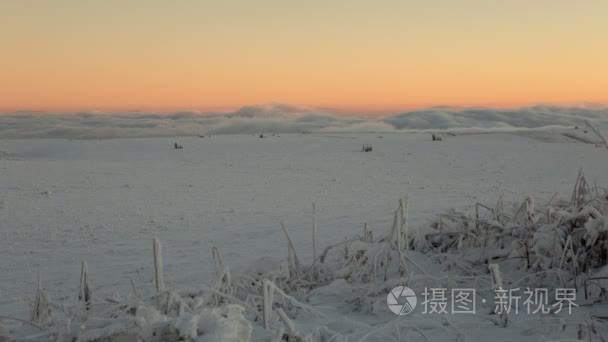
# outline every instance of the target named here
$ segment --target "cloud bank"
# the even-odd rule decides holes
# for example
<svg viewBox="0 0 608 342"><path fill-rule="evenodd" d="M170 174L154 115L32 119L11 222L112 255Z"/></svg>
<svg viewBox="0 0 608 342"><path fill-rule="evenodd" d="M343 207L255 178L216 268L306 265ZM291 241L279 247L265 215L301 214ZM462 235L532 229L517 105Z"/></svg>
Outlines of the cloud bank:
<svg viewBox="0 0 608 342"><path fill-rule="evenodd" d="M479 108L467 109L436 108L404 112L392 116L376 118L363 118L332 114L326 111L310 108L282 105L270 105L268 106L248 106L232 112L224 113L204 113L189 111L169 113L120 113L84 112L71 114L32 112L6 113L0 116L0 139L31 138L61 138L88 139L203 135L222 134L294 133L309 132L378 132L444 130L507 130L536 129L555 126L569 127L584 124L584 120L588 120L601 127L608 127L608 107L571 107L539 106L510 109Z"/></svg>

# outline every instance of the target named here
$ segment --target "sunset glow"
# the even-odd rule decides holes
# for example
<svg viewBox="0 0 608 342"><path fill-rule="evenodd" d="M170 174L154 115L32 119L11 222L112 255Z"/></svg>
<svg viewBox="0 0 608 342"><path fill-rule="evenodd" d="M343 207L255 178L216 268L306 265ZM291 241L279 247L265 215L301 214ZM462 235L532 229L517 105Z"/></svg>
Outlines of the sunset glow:
<svg viewBox="0 0 608 342"><path fill-rule="evenodd" d="M0 3L0 42L2 46L0 69L0 111L108 109L127 110L150 109L219 109L266 103L286 103L356 112L378 112L439 105L508 107L544 103L567 104L608 102L608 19L608 1L495 1L481 0L459 1L365 1L361 0L255 1L156 0L138 1L107 0L101 1L62 0L48 1L20 0Z"/></svg>

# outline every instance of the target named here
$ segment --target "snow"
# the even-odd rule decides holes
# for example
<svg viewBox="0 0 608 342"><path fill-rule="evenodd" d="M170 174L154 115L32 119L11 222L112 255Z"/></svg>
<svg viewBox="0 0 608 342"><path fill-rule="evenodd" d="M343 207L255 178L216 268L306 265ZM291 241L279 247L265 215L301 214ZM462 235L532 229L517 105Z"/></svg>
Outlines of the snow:
<svg viewBox="0 0 608 342"><path fill-rule="evenodd" d="M38 273L48 300L67 307L78 304L81 260L86 259L94 300L110 297L126 300L132 295L132 283L142 297L154 293L153 236L162 240L165 287L174 291L210 284L215 276L211 250L215 245L233 274L268 275L287 259L287 246L279 222L284 221L302 264L312 263L312 202L316 203L317 251L361 233L365 222L375 237L390 230L399 199L408 196L407 224L411 236L449 209L473 213L475 203L496 203L502 194L506 203L519 203L528 194L538 203L546 203L557 193L556 199L569 199L578 170L582 168L588 181L608 185L608 155L605 150L553 131L538 132L448 135L440 142L432 142L430 134L412 133L372 134L361 133L303 134L283 134L262 139L251 135L214 136L202 138L152 138L97 140L0 140L0 148L11 158L0 158L0 315L27 319L36 293ZM309 303L330 318L298 321L298 329L326 325L312 336L362 336L365 330L382 341L390 326L377 331L370 327L396 319L381 302L373 303L371 312L352 312L351 304L344 304L355 286L336 279L329 286L312 290ZM191 338L202 325L225 340L240 340L227 331L225 319L238 320L243 334L251 334L254 339L269 338L255 326L252 334L236 307L229 307L228 318L213 309L172 319L148 308L137 311L142 322L171 321L175 329ZM499 334L490 322L451 316L468 340L537 339L554 334L559 324L548 319L544 331L522 317L510 317L517 329ZM455 323L435 322L418 313L411 314L407 324L421 329L430 340L459 339L445 327ZM435 278L444 274L422 254L412 253L411 257ZM606 233L605 216L589 223L589 228ZM537 248L546 251L550 246L536 234ZM361 144L374 144L373 152L361 153ZM172 149L175 141L184 146L182 150ZM572 330L566 330L564 337L573 338Z"/></svg>

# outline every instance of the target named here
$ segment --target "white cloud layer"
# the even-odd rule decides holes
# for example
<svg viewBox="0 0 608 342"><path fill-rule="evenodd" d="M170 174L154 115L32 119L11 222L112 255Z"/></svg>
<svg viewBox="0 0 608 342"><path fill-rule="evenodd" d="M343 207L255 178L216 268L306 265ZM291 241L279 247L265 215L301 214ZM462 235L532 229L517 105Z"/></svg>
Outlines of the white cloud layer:
<svg viewBox="0 0 608 342"><path fill-rule="evenodd" d="M284 105L272 105L270 106L249 106L230 113L206 113L190 112L160 113L114 113L86 112L71 114L32 112L9 113L0 115L0 139L27 138L65 138L84 139L171 136L183 136L221 134L296 133L303 132L376 132L442 130L506 130L533 129L554 126L570 127L574 125L582 125L586 119L601 127L608 127L608 107L572 107L538 106L515 109L495 109L491 108L457 109L437 108L405 112L392 116L377 118L362 118L331 114L320 110Z"/></svg>

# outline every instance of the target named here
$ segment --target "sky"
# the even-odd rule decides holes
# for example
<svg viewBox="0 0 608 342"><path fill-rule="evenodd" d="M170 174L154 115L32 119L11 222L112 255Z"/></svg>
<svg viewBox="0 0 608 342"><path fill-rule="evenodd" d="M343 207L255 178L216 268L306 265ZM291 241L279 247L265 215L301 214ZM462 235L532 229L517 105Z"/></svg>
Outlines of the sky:
<svg viewBox="0 0 608 342"><path fill-rule="evenodd" d="M538 104L574 105L583 103L608 104L608 1L536 0L424 0L310 0L302 1L270 0L140 0L2 0L0 4L0 111L39 110L56 111L105 110L226 110L248 105L275 103L321 108L329 111L355 113L382 113L438 106L457 106L514 107Z"/></svg>

